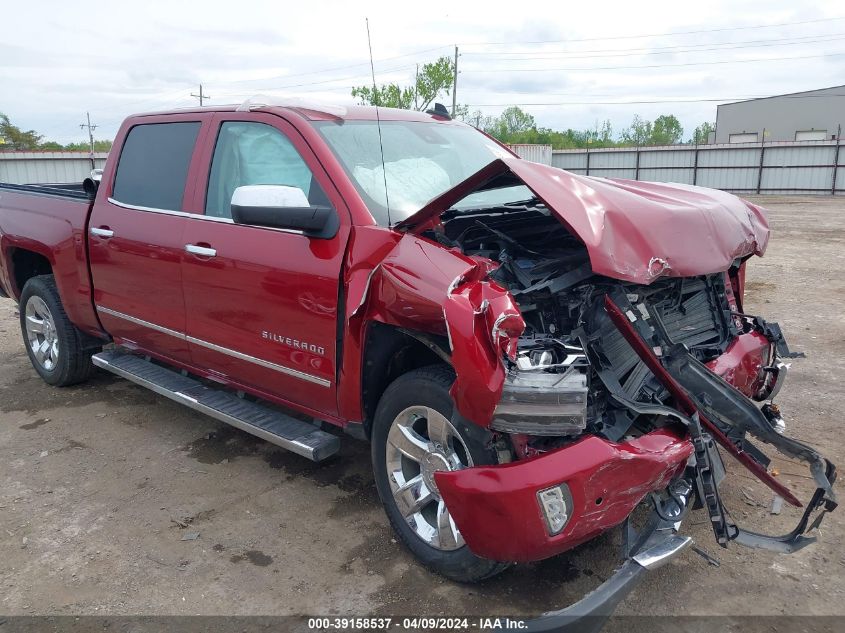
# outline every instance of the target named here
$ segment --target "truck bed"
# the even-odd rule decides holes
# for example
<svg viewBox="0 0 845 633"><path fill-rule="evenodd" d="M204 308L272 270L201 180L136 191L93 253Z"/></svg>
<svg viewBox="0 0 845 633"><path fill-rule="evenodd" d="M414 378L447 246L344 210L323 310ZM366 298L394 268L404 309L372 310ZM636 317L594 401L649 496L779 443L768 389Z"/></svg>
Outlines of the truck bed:
<svg viewBox="0 0 845 633"><path fill-rule="evenodd" d="M65 303L65 308L72 321L85 332L94 334L101 331L93 307L86 244L86 235L89 216L93 201L83 190L81 184L44 184L22 185L0 183L0 293L17 299L22 289L15 276L15 267L40 271L43 267L40 262L49 263L46 269L56 271L56 282Z"/></svg>
<svg viewBox="0 0 845 633"><path fill-rule="evenodd" d="M91 202L89 194L84 191L82 183L48 183L22 184L0 183L0 197L3 191L64 198Z"/></svg>

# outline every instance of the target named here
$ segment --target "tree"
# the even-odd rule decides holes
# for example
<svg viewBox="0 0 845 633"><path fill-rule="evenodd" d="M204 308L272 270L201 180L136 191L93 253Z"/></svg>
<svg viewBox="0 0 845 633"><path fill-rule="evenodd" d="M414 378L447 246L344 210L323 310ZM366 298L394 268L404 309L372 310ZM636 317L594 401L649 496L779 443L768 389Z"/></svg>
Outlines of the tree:
<svg viewBox="0 0 845 633"><path fill-rule="evenodd" d="M655 120L652 128L651 145L669 145L679 143L683 134L683 128L677 118L673 115L660 115Z"/></svg>
<svg viewBox="0 0 845 633"><path fill-rule="evenodd" d="M90 143L85 142L68 143L63 149L67 151L90 152ZM94 140L94 152L106 152L110 151L112 144L112 140Z"/></svg>
<svg viewBox="0 0 845 633"><path fill-rule="evenodd" d="M621 132L621 140L626 144L640 146L650 144L652 138L653 128L651 121L645 120L638 115L634 115L631 125Z"/></svg>
<svg viewBox="0 0 845 633"><path fill-rule="evenodd" d="M516 106L511 106L503 111L500 116L485 120L483 130L504 143L528 143L537 141L529 138L537 135L536 124L533 116L525 112ZM533 130L534 134L530 134Z"/></svg>
<svg viewBox="0 0 845 633"><path fill-rule="evenodd" d="M643 119L639 115L635 115L630 126L622 131L620 137L623 144L640 146L653 145L670 145L680 142L683 133L683 129L678 119L673 115L660 115L653 122Z"/></svg>
<svg viewBox="0 0 845 633"><path fill-rule="evenodd" d="M692 142L695 144L707 144L709 141L709 137L710 133L715 131L715 124L709 122L705 122L695 128L693 135Z"/></svg>
<svg viewBox="0 0 845 633"><path fill-rule="evenodd" d="M454 78L454 61L448 57L444 56L433 62L424 64L419 70L416 77L415 84L409 87L402 87L395 83L385 84L379 87L367 86L357 86L352 89L352 96L359 99L362 105L372 105L426 111L437 97L443 93L447 96L451 94Z"/></svg>
<svg viewBox="0 0 845 633"><path fill-rule="evenodd" d="M57 142L53 141L46 141L39 144L38 149L44 151L62 151L66 149L63 145Z"/></svg>
<svg viewBox="0 0 845 633"><path fill-rule="evenodd" d="M31 150L38 149L40 142L43 137L33 130L23 131L19 127L12 125L7 115L0 113L0 138L4 139L4 148L15 150Z"/></svg>

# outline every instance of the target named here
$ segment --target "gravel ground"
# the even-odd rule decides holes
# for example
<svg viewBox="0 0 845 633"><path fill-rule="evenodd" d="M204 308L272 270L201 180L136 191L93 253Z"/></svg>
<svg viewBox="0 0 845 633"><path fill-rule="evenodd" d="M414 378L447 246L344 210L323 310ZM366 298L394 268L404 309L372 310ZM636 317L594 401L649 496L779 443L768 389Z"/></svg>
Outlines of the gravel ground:
<svg viewBox="0 0 845 633"><path fill-rule="evenodd" d="M572 552L538 564L521 565L479 586L461 586L425 572L396 542L379 505L370 470L368 445L346 438L340 456L320 466L193 412L121 379L101 374L82 386L57 390L46 385L35 374L22 347L14 302L0 299L0 587L0 615L93 615L488 614L534 614L575 601L609 574L616 561L615 534L607 535ZM795 360L780 400L792 434L818 446L836 463L845 464L839 404L845 394L845 198L763 198L758 201L771 209L774 232L767 256L749 263L747 309L781 323L793 349L806 352L808 358ZM717 568L689 550L674 563L654 573L619 607L620 614L745 615L845 615L845 510L827 517L817 544L789 557L714 544L706 517L696 512L684 528L721 565ZM775 531L791 529L799 514L786 507L782 516L769 516L772 494L742 470L731 466L726 501L739 521ZM780 478L807 496L812 486L803 468L776 458ZM190 532L199 532L197 540L181 540Z"/></svg>

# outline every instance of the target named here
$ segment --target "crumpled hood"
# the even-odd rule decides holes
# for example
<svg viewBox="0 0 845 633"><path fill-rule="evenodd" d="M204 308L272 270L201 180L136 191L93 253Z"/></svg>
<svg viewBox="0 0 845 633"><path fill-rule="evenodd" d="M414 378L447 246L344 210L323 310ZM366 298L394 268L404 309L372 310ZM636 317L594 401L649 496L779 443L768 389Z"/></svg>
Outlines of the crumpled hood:
<svg viewBox="0 0 845 633"><path fill-rule="evenodd" d="M563 170L515 158L502 158L494 161L469 178L430 202L421 210L399 224L397 228L418 233L437 224L442 213L469 194L480 190L523 183L587 246L593 273L646 285L661 276L684 277L726 271L735 259L755 254L762 255L768 243L769 231L765 210L726 192L687 185L582 176Z"/></svg>

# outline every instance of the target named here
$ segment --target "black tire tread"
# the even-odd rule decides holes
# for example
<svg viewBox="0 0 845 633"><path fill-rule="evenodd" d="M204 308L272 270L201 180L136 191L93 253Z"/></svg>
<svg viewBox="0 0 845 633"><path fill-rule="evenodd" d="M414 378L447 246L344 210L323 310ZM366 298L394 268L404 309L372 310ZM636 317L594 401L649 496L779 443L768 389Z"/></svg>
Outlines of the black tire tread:
<svg viewBox="0 0 845 633"><path fill-rule="evenodd" d="M22 332L27 352L36 370L48 384L61 387L73 385L86 381L93 373L94 367L91 358L95 350L83 348L80 332L69 319L63 306L53 275L41 275L29 279L24 286L21 296L19 308ZM30 296L38 296L47 303L55 323L59 341L61 354L58 366L53 372L46 372L41 369L33 357L26 340L25 321L25 305Z"/></svg>
<svg viewBox="0 0 845 633"><path fill-rule="evenodd" d="M466 546L452 552L444 552L431 548L413 535L404 520L386 499L381 498L389 521L399 541L409 550L427 567L436 573L455 581L467 583L477 583L497 575L510 567L510 563L489 560L476 556ZM455 378L454 370L446 364L438 364L415 369L399 377L388 386L381 398L375 414L372 449L374 465L377 479L379 470L376 466L376 459L383 459L384 448L379 431L383 431L386 439L386 430L377 427L385 424L389 425L393 421L384 419L383 407L390 402L394 394L410 389L415 393L425 393L419 383L430 383L432 388L444 390L447 394ZM380 499L383 493L379 490ZM384 485L390 487L385 480Z"/></svg>

